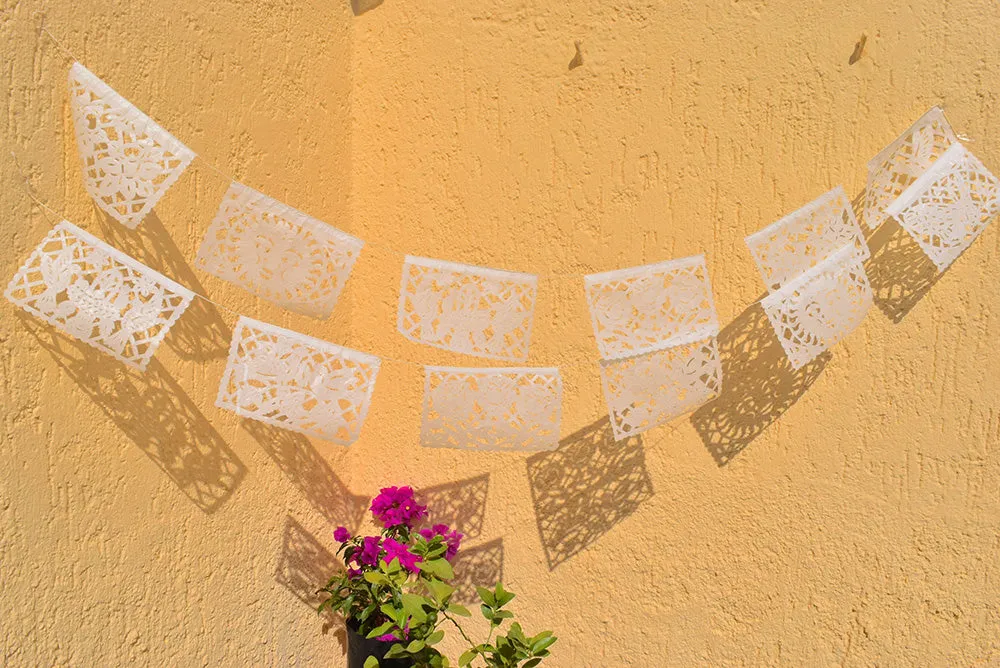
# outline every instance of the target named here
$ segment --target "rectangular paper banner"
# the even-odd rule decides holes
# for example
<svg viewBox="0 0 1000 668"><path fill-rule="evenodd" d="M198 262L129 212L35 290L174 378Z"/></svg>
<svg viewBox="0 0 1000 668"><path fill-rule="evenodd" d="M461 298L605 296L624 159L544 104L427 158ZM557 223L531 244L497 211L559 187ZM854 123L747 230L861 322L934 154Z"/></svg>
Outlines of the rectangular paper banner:
<svg viewBox="0 0 1000 668"><path fill-rule="evenodd" d="M218 277L236 284L271 302L307 316L324 319L330 316L363 246L361 240L241 184L233 182L226 193L218 211L204 238L196 259L197 266Z"/></svg>
<svg viewBox="0 0 1000 668"><path fill-rule="evenodd" d="M516 273L411 256L407 256L404 264L398 312L398 329L407 339L447 350L482 357L524 361L528 355L537 287L537 275Z"/></svg>
<svg viewBox="0 0 1000 668"><path fill-rule="evenodd" d="M423 446L481 450L533 451L554 449L558 444L561 413L562 387L558 368L459 368L426 366L425 371L425 385L421 439Z"/></svg>
<svg viewBox="0 0 1000 668"><path fill-rule="evenodd" d="M359 437L369 406L381 360L377 357L241 316L234 331L226 368L215 404L242 416L332 442L348 445Z"/></svg>
<svg viewBox="0 0 1000 668"><path fill-rule="evenodd" d="M176 181L195 157L194 153L128 101L79 63L73 63L68 78L70 101L79 152L83 165L83 179L87 191L101 209L127 227L135 228Z"/></svg>
<svg viewBox="0 0 1000 668"><path fill-rule="evenodd" d="M14 304L65 332L137 369L144 370L167 332L189 305L194 296L192 292L66 221L61 221L43 240L9 283L5 295Z"/></svg>

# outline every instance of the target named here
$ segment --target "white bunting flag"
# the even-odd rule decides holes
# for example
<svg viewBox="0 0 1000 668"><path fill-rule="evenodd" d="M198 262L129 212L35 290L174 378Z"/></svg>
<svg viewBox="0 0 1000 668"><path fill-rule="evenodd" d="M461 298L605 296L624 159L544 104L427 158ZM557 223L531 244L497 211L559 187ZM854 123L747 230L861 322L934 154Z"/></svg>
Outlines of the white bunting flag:
<svg viewBox="0 0 1000 668"><path fill-rule="evenodd" d="M528 355L537 287L537 276L459 264L411 256L407 256L404 264L398 312L398 329L408 339L447 350L482 357L523 361Z"/></svg>
<svg viewBox="0 0 1000 668"><path fill-rule="evenodd" d="M460 368L427 366L425 370L425 385L421 439L423 446L481 450L526 451L552 450L558 445L561 414L562 386L558 368Z"/></svg>
<svg viewBox="0 0 1000 668"><path fill-rule="evenodd" d="M761 304L793 368L800 368L840 341L863 321L873 302L873 295L865 272L853 243L849 243L823 261L764 298Z"/></svg>
<svg viewBox="0 0 1000 668"><path fill-rule="evenodd" d="M194 296L192 292L66 221L61 221L43 240L9 283L5 295L14 304L65 332L137 369L144 370L167 332L189 305Z"/></svg>
<svg viewBox="0 0 1000 668"><path fill-rule="evenodd" d="M347 445L358 439L367 414L381 360L377 357L241 316L234 332L227 364L215 404L242 416L325 440Z"/></svg>
<svg viewBox="0 0 1000 668"><path fill-rule="evenodd" d="M135 228L179 177L195 157L194 153L79 63L74 63L70 70L68 80L71 107L80 156L83 164L83 178L86 189L99 207L128 228Z"/></svg>
<svg viewBox="0 0 1000 668"><path fill-rule="evenodd" d="M321 319L329 317L363 247L361 240L241 184L232 182L200 247L196 260L199 267L218 277L236 284L274 303L301 314Z"/></svg>
<svg viewBox="0 0 1000 668"><path fill-rule="evenodd" d="M715 339L719 326L704 256L695 256L666 262L585 276L585 288L594 331L602 358L600 363L603 388L615 437L620 440L667 422L694 409L717 395L721 389L722 376Z"/></svg>
<svg viewBox="0 0 1000 668"><path fill-rule="evenodd" d="M887 213L897 219L939 269L943 271L977 238L1000 209L998 198L998 180L979 160L960 144L955 143L887 209Z"/></svg>
<svg viewBox="0 0 1000 668"><path fill-rule="evenodd" d="M899 197L901 193L932 165L958 139L940 108L934 107L927 112L906 131L868 162L868 178L865 193L864 222L868 228L875 229L883 223L886 217L886 207Z"/></svg>
<svg viewBox="0 0 1000 668"><path fill-rule="evenodd" d="M822 196L760 231L747 237L746 242L756 262L762 277L770 292L775 290L819 263L846 245L854 249L856 259L863 261L870 256L870 252L845 191L840 185Z"/></svg>

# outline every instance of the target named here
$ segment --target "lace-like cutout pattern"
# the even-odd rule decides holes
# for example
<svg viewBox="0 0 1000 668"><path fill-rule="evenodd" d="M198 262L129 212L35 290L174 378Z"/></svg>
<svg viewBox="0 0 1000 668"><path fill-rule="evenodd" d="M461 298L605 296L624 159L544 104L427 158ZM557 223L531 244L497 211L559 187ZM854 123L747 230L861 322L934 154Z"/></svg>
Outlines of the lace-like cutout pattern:
<svg viewBox="0 0 1000 668"><path fill-rule="evenodd" d="M637 354L662 347L664 343L677 338L704 337L704 330L719 329L704 256L696 256L678 260L585 276L585 288L593 326L602 358L617 358Z"/></svg>
<svg viewBox="0 0 1000 668"><path fill-rule="evenodd" d="M887 209L909 233L938 268L943 271L977 238L1000 209L998 201L998 180L981 162L960 144L954 144L931 168Z"/></svg>
<svg viewBox="0 0 1000 668"><path fill-rule="evenodd" d="M361 251L364 242L356 238L241 184L233 182L228 190L198 252L197 265L215 276L234 283L267 300L301 314L321 319L329 317Z"/></svg>
<svg viewBox="0 0 1000 668"><path fill-rule="evenodd" d="M800 368L830 348L852 331L862 322L873 301L872 292L862 264L856 257L852 246L848 245L797 279L764 298L761 304L793 368Z"/></svg>
<svg viewBox="0 0 1000 668"><path fill-rule="evenodd" d="M756 262L762 277L769 291L774 291L848 244L853 248L857 259L863 261L871 255L854 215L851 203L842 187L838 186L815 200L760 231L746 238L746 242Z"/></svg>
<svg viewBox="0 0 1000 668"><path fill-rule="evenodd" d="M220 387L216 405L242 416L325 440L347 445L358 439L368 410L381 360L376 357L241 316L234 331L227 365Z"/></svg>
<svg viewBox="0 0 1000 668"><path fill-rule="evenodd" d="M408 339L443 349L476 356L510 360L525 360L528 354L537 286L537 276L407 256L404 265L398 313L398 329Z"/></svg>
<svg viewBox="0 0 1000 668"><path fill-rule="evenodd" d="M622 440L674 419L695 409L718 395L721 391L722 373L714 334L707 338L661 349L636 356L613 360L601 360L602 384L611 419L611 424L616 440Z"/></svg>
<svg viewBox="0 0 1000 668"><path fill-rule="evenodd" d="M558 443L561 414L562 386L558 368L460 368L427 366L425 370L425 386L421 438L423 446L481 450L532 451L554 449Z"/></svg>
<svg viewBox="0 0 1000 668"><path fill-rule="evenodd" d="M868 162L868 177L865 194L864 222L871 229L878 227L886 217L885 209L947 150L949 146L958 140L940 107L934 107L927 112L906 131Z"/></svg>
<svg viewBox="0 0 1000 668"><path fill-rule="evenodd" d="M87 191L101 209L126 226L134 230L195 157L194 153L79 63L74 63L69 72L69 95L79 152L83 165L83 178Z"/></svg>
<svg viewBox="0 0 1000 668"><path fill-rule="evenodd" d="M136 369L144 370L167 332L189 305L194 296L192 292L133 259L66 221L61 221L43 240L9 283L5 295L11 302L33 315Z"/></svg>

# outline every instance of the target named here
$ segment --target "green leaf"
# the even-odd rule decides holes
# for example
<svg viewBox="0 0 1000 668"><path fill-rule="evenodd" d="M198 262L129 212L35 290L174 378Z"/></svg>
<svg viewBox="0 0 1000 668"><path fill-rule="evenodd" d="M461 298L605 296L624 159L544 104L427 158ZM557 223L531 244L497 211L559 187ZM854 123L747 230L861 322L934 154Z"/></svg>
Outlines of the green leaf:
<svg viewBox="0 0 1000 668"><path fill-rule="evenodd" d="M389 580L383 573L375 571L368 571L363 574L365 580L373 584L389 585Z"/></svg>
<svg viewBox="0 0 1000 668"><path fill-rule="evenodd" d="M456 604L449 604L447 608L448 612L459 616L466 617L471 617L471 613L468 609L463 606Z"/></svg>
<svg viewBox="0 0 1000 668"><path fill-rule="evenodd" d="M437 580L429 580L426 584L437 602L442 603L448 599L454 592L455 588L444 582Z"/></svg>
<svg viewBox="0 0 1000 668"><path fill-rule="evenodd" d="M422 650L427 644L423 641L418 639L410 642L406 647L406 651L410 653L416 653Z"/></svg>
<svg viewBox="0 0 1000 668"><path fill-rule="evenodd" d="M468 666L478 655L478 652L473 648L463 653L459 658L459 666L462 667Z"/></svg>
<svg viewBox="0 0 1000 668"><path fill-rule="evenodd" d="M533 658L523 664L522 668L533 668L539 664L543 658L539 657L537 658Z"/></svg>
<svg viewBox="0 0 1000 668"><path fill-rule="evenodd" d="M439 630L432 633L427 637L425 641L427 645L431 645L435 644L443 639L445 635L443 630Z"/></svg>
<svg viewBox="0 0 1000 668"><path fill-rule="evenodd" d="M401 657L407 655L407 650L399 643L394 643L386 653L384 658L391 659Z"/></svg>
<svg viewBox="0 0 1000 668"><path fill-rule="evenodd" d="M391 621L383 624L371 630L366 636L366 638L370 639L378 636L383 635L391 631L395 625L395 623Z"/></svg>
<svg viewBox="0 0 1000 668"><path fill-rule="evenodd" d="M556 642L557 638L549 632L550 636L535 640L531 644L532 652L536 654L548 648Z"/></svg>
<svg viewBox="0 0 1000 668"><path fill-rule="evenodd" d="M450 564L444 559L438 558L420 562L422 571L435 576L443 580L449 580L454 578L454 572Z"/></svg>
<svg viewBox="0 0 1000 668"><path fill-rule="evenodd" d="M424 597L410 593L404 593L402 596L402 603L403 611L409 616L413 618L419 624L426 620L428 614L424 611L423 606L426 600Z"/></svg>
<svg viewBox="0 0 1000 668"><path fill-rule="evenodd" d="M496 599L491 591L481 586L477 586L476 589L479 596L484 603L490 606L496 606Z"/></svg>
<svg viewBox="0 0 1000 668"><path fill-rule="evenodd" d="M368 656L364 663L363 668L379 668L379 662L377 658L373 656Z"/></svg>
<svg viewBox="0 0 1000 668"><path fill-rule="evenodd" d="M505 605L515 598L515 594L505 591L502 584L498 582L496 586L495 595L497 608Z"/></svg>
<svg viewBox="0 0 1000 668"><path fill-rule="evenodd" d="M492 620L494 616L494 609L486 604L481 604L481 611L484 617L488 620Z"/></svg>

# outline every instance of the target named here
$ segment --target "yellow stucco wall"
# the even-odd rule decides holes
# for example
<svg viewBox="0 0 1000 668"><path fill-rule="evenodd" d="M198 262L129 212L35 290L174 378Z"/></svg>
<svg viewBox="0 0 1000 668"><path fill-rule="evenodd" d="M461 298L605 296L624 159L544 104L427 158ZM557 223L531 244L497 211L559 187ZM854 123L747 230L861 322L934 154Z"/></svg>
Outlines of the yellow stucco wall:
<svg viewBox="0 0 1000 668"><path fill-rule="evenodd" d="M999 171L1000 9L995 2L856 3L511 1L417 3L389 0L357 15L346 1L100 3L0 3L3 86L0 222L4 282L48 229L51 219L24 194L21 170L37 194L76 223L224 305L196 304L171 333L146 374L136 374L4 304L0 308L4 421L0 460L0 656L6 665L343 665L338 638L304 603L334 544L330 533L385 483L432 487L470 534L471 557L484 574L500 565L528 629L551 628L561 637L551 666L783 665L993 665L1000 662L1000 357L994 353L1000 326L1000 231L995 224L939 280L896 226L875 233L869 271L880 307L830 355L793 374L754 301L764 292L742 237L841 183L854 198L864 187L866 160L936 103L985 164ZM421 362L476 365L478 361L408 343L394 329L401 256L396 251L540 273L531 365L561 365L565 389L561 450L531 457L422 449L418 443L421 370L386 362L362 438L348 449L245 423L213 405L235 311L377 354ZM370 241L334 316L326 323L295 316L191 267L192 259L228 181L198 160L135 233L98 214L83 189L64 87L69 58L38 30L43 24L94 71L225 173ZM609 441L579 274L706 252L719 311L726 390L719 401L625 445ZM848 63L862 33L868 38L860 61ZM583 65L570 68L578 40Z"/></svg>

